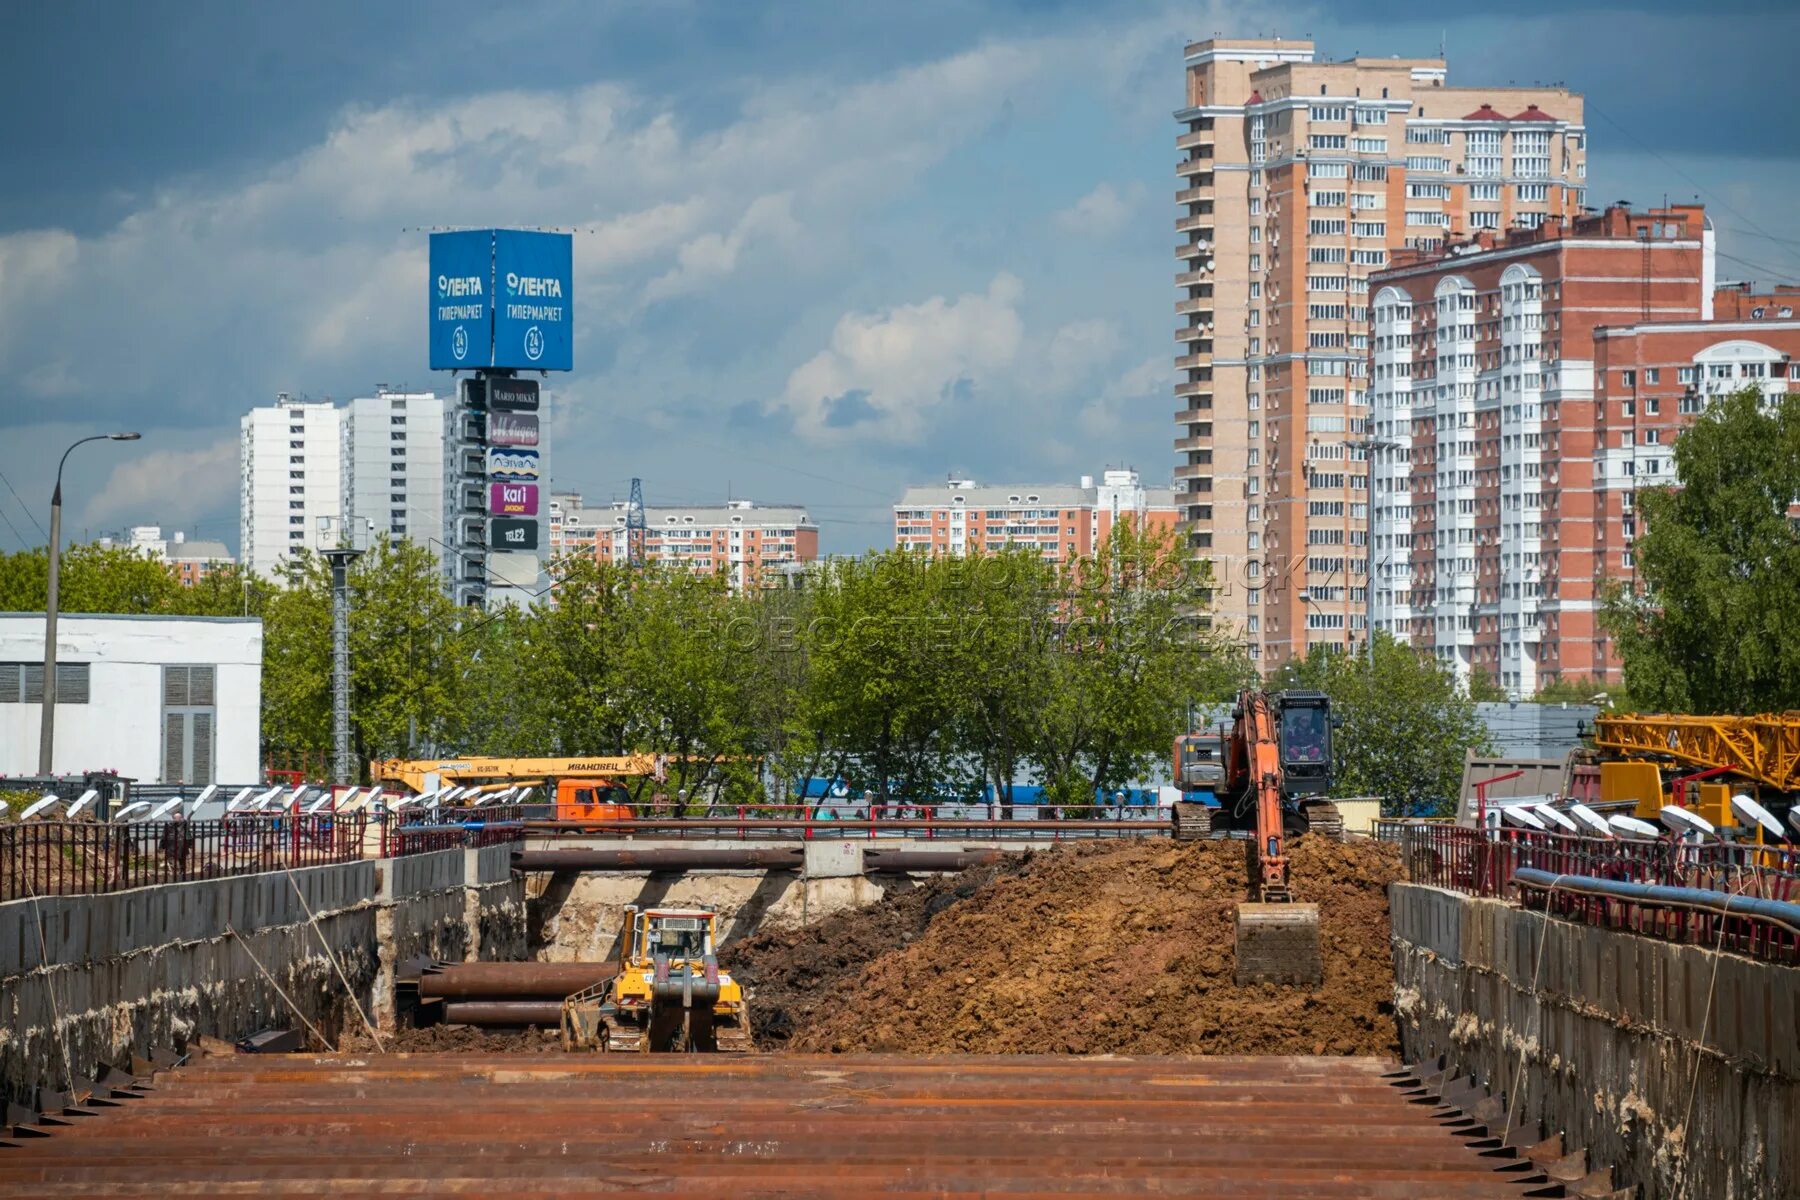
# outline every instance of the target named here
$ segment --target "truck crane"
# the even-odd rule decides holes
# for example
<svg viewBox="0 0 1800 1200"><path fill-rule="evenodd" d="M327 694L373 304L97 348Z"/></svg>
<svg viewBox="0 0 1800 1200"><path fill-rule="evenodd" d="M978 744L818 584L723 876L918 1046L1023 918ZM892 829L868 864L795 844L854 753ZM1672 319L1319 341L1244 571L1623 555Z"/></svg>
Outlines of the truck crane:
<svg viewBox="0 0 1800 1200"><path fill-rule="evenodd" d="M1236 925L1236 983L1285 982L1316 986L1323 980L1317 905L1295 901L1288 885L1287 837L1303 833L1341 839L1342 821L1336 807L1322 797L1333 787L1330 702L1323 693L1296 691L1274 693L1246 690L1237 699L1230 733L1188 733L1176 740L1174 768L1182 799L1173 806L1174 835L1178 841L1246 833L1250 899L1239 906Z"/></svg>
<svg viewBox="0 0 1800 1200"><path fill-rule="evenodd" d="M435 778L438 785L460 782L542 783L549 787L554 819L580 822L631 818L630 793L617 779L646 776L661 779L666 775L666 759L657 755L636 754L610 757L533 758L477 758L426 760L374 760L370 765L372 782L404 784L416 793L425 791Z"/></svg>

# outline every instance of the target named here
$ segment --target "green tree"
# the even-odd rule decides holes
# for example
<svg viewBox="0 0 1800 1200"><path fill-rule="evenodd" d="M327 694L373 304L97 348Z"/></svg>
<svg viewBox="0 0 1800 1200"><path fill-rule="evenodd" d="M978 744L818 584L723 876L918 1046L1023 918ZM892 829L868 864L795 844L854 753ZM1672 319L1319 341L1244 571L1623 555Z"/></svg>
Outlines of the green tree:
<svg viewBox="0 0 1800 1200"><path fill-rule="evenodd" d="M202 615L238 615L248 601L242 573L234 566L222 566L194 587L183 587L168 564L134 548L78 544L65 549L59 559L59 612L71 613ZM42 612L47 605L48 553L40 548L0 556L0 611Z"/></svg>
<svg viewBox="0 0 1800 1200"><path fill-rule="evenodd" d="M1305 659L1284 665L1274 686L1314 690L1326 693L1339 724L1333 739L1336 796L1381 796L1386 814L1414 814L1426 809L1440 816L1452 811L1467 750L1492 753L1491 737L1475 714L1474 703L1458 686L1453 671L1435 659L1378 632L1372 667L1366 654L1351 654L1316 646Z"/></svg>
<svg viewBox="0 0 1800 1200"><path fill-rule="evenodd" d="M1637 496L1642 531L1635 545L1637 580L1611 582L1604 593L1603 624L1615 641L1632 697L1656 710L1701 713L1753 713L1800 708L1800 537L1788 513L1800 494L1800 394L1767 401L1752 387L1714 401L1675 442L1673 456L1677 487L1639 489Z"/></svg>

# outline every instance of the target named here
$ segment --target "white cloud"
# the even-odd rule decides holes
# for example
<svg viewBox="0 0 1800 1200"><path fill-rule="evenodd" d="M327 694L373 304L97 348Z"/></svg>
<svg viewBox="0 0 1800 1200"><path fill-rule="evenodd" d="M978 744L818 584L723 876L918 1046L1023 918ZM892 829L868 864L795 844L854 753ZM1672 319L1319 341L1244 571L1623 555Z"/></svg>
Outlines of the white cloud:
<svg viewBox="0 0 1800 1200"><path fill-rule="evenodd" d="M1094 438L1114 438L1121 429L1141 422L1141 411L1160 403L1173 413L1171 385L1175 371L1168 357L1154 357L1143 361L1111 380L1081 406L1077 415L1077 424L1083 432Z"/></svg>
<svg viewBox="0 0 1800 1200"><path fill-rule="evenodd" d="M784 193L757 197L749 206L728 235L710 232L683 244L677 253L677 262L674 268L650 282L644 293L646 301L652 303L709 287L715 287L736 269L740 255L753 242L782 243L791 242L800 236L801 228L792 213L792 196Z"/></svg>
<svg viewBox="0 0 1800 1200"><path fill-rule="evenodd" d="M995 381L997 373L1013 365L1025 335L1017 307L1024 290L1018 279L1004 273L995 277L986 291L946 300L943 296L877 313L848 313L836 324L829 347L792 372L778 406L790 414L797 432L813 441L874 440L894 442L917 441L937 412Z"/></svg>
<svg viewBox="0 0 1800 1200"><path fill-rule="evenodd" d="M111 522L145 523L155 519L175 528L213 511L238 492L238 439L224 438L198 448L182 450L157 450L137 455L112 470L105 483L82 510L86 521L99 525Z"/></svg>
<svg viewBox="0 0 1800 1200"><path fill-rule="evenodd" d="M1135 183L1126 187L1123 194L1109 183L1101 183L1069 207L1054 214L1053 221L1057 228L1070 235L1106 238L1124 230L1138 211L1143 198L1143 185Z"/></svg>

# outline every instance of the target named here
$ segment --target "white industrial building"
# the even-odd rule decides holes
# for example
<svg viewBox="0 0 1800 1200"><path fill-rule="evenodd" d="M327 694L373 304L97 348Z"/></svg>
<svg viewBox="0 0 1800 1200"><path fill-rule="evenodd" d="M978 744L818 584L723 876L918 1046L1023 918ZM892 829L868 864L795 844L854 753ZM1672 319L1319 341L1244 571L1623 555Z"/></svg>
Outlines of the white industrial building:
<svg viewBox="0 0 1800 1200"><path fill-rule="evenodd" d="M250 783L260 778L259 749L263 628L260 619L60 614L57 632L57 695L53 773L63 775L110 771L142 783ZM37 775L42 697L45 616L41 613L0 613L0 776Z"/></svg>
<svg viewBox="0 0 1800 1200"><path fill-rule="evenodd" d="M315 402L281 393L273 406L251 409L241 420L240 453L241 499L241 557L245 568L267 577L275 572L299 549L321 549L325 519L342 517L342 471L343 413L328 400Z"/></svg>

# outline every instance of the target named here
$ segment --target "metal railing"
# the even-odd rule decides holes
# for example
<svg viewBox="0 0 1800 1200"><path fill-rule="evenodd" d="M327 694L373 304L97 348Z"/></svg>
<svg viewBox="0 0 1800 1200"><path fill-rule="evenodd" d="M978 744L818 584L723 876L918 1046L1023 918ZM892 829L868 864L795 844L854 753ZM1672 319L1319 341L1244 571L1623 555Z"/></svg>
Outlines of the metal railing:
<svg viewBox="0 0 1800 1200"><path fill-rule="evenodd" d="M684 815L668 805L632 805L633 817L621 819L523 821L524 830L535 837L593 833L662 838L698 838L744 840L905 838L927 840L940 838L1057 841L1065 839L1168 835L1172 827L1168 807L1099 805L1061 811L1096 814L1074 817L1001 818L998 804L865 804L847 801L840 804L709 806L702 815ZM1014 805L1032 812L1032 806Z"/></svg>
<svg viewBox="0 0 1800 1200"><path fill-rule="evenodd" d="M72 821L40 821L0 827L0 900L36 895L103 893L147 886L355 861L363 857L368 818L365 814L272 815L240 814L217 820L115 823Z"/></svg>
<svg viewBox="0 0 1800 1200"><path fill-rule="evenodd" d="M1800 963L1800 904L1737 893L1568 876L1530 868L1520 868L1514 879L1522 906L1586 924L1717 949L1779 963Z"/></svg>
<svg viewBox="0 0 1800 1200"><path fill-rule="evenodd" d="M1509 829L1487 832L1452 825L1413 823L1398 830L1409 879L1476 895L1509 898L1517 869L1530 868L1562 875L1671 887L1691 888L1786 901L1800 901L1800 848L1713 841L1610 839Z"/></svg>
<svg viewBox="0 0 1800 1200"><path fill-rule="evenodd" d="M525 826L520 821L420 824L401 823L397 814L325 813L237 813L215 820L175 820L128 822L80 821L38 821L0 826L0 902L29 896L97 894L148 886L353 862L366 858L402 856L456 848L494 845L521 840Z"/></svg>

